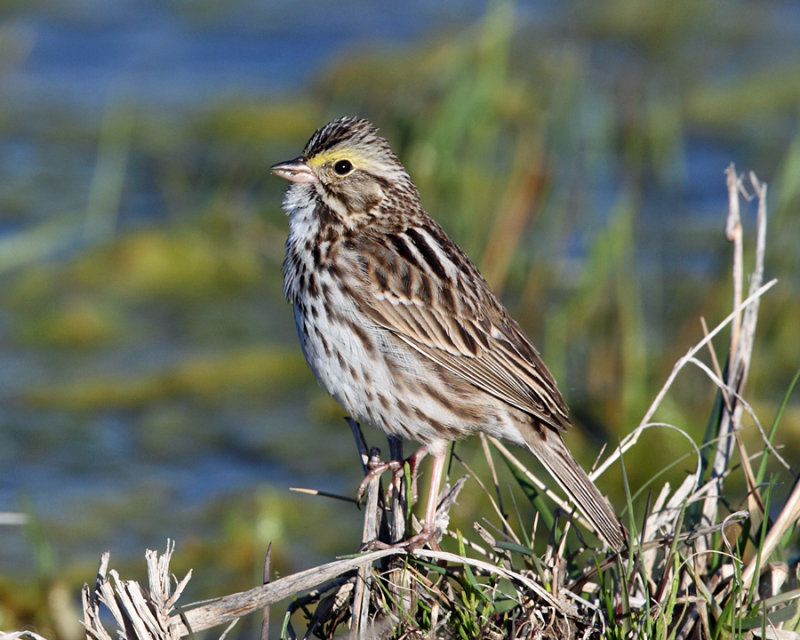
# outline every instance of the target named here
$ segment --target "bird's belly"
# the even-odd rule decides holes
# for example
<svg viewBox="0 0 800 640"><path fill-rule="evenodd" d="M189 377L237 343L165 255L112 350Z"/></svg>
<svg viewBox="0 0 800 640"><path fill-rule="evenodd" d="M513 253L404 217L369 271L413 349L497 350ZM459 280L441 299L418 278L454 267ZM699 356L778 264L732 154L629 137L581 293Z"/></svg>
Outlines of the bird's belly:
<svg viewBox="0 0 800 640"><path fill-rule="evenodd" d="M419 439L410 429L403 429L401 425L408 422L407 416L400 416L397 396L398 384L396 373L387 361L383 343L387 336L381 336L380 329L358 322L354 314L344 313L339 309L335 317L325 316L321 314L301 313L295 306L295 320L304 355L318 382L357 420L368 422L388 433Z"/></svg>
<svg viewBox="0 0 800 640"><path fill-rule="evenodd" d="M295 318L298 334L306 361L320 384L354 417L364 420L367 407L371 407L379 389L387 389L391 384L391 378L383 362L371 355L359 334L353 331L352 325L355 321L347 317L334 318L304 314L295 307Z"/></svg>
<svg viewBox="0 0 800 640"><path fill-rule="evenodd" d="M505 404L448 373L379 326L364 322L363 312L343 304L327 308L336 310L332 313L323 313L321 308L295 306L295 319L304 356L320 384L357 420L369 423L387 433L426 444L432 452L441 451L448 442L482 431L513 441L520 439L518 429Z"/></svg>

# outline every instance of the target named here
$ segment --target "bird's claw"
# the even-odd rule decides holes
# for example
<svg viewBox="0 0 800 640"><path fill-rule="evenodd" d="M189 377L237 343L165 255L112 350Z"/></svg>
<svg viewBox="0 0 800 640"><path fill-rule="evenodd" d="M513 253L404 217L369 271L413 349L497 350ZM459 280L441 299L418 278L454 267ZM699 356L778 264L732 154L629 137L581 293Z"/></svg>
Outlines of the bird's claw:
<svg viewBox="0 0 800 640"><path fill-rule="evenodd" d="M389 470L393 470L393 484L399 474L403 472L404 465L403 461L391 460L389 461L380 463L371 467L359 485L356 494L356 501L359 506L364 497L371 482L384 473Z"/></svg>
<svg viewBox="0 0 800 640"><path fill-rule="evenodd" d="M442 551L436 539L436 531L432 529L427 529L423 528L419 533L407 539L391 544L376 539L366 542L361 548L361 552L390 549L401 549L411 553L427 545L431 550L438 551Z"/></svg>

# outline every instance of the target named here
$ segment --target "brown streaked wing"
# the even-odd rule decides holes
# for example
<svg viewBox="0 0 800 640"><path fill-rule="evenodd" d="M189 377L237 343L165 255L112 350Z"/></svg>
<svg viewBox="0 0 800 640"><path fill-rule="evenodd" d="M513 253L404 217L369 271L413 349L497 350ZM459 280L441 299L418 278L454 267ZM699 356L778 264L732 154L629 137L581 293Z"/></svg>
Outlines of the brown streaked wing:
<svg viewBox="0 0 800 640"><path fill-rule="evenodd" d="M460 267L470 269L470 279L478 286L459 290L453 312L437 304L439 288L459 286L441 278L441 263L429 269L420 251L397 251L398 237L387 243L366 234L357 239L348 259L357 264L356 254L371 255L367 262L372 267L365 273L354 268L349 272L365 276L359 285L349 289L361 308L373 321L389 330L401 340L427 357L486 392L531 415L559 432L569 425L565 403L553 379L532 344L498 301L476 269L455 246L450 249L458 252ZM425 295L415 295L423 278L432 279L433 301L428 303ZM396 272L388 273L381 267L403 261L409 272L403 282ZM440 263L448 260L449 251L436 253L436 260ZM413 241L406 244L413 248Z"/></svg>

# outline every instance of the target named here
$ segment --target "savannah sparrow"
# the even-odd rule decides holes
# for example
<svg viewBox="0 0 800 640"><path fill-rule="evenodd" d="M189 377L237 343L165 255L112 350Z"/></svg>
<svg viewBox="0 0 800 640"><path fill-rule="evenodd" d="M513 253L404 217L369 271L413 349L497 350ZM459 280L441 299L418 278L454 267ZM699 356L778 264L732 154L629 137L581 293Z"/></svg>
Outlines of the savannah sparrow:
<svg viewBox="0 0 800 640"><path fill-rule="evenodd" d="M436 504L448 442L482 431L530 449L613 549L621 549L626 534L612 507L571 455L560 434L570 425L564 400L535 348L492 291L471 261L424 210L413 181L386 141L368 121L346 116L316 130L299 157L273 165L271 172L291 182L282 204L289 218L283 289L292 305L303 354L318 380L354 418L376 425L386 433L420 442L428 453L433 457L431 487L421 541L432 538Z"/></svg>

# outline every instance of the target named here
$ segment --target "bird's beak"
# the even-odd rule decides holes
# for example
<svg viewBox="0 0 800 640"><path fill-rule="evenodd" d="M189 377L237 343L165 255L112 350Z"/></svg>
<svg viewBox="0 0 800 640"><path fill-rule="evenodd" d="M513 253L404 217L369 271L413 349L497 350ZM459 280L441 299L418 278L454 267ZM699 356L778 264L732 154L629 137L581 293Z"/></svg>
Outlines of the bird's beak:
<svg viewBox="0 0 800 640"><path fill-rule="evenodd" d="M301 183L313 183L317 182L317 178L312 171L310 167L301 155L291 160L278 163L274 165L270 168L271 173L292 182Z"/></svg>

